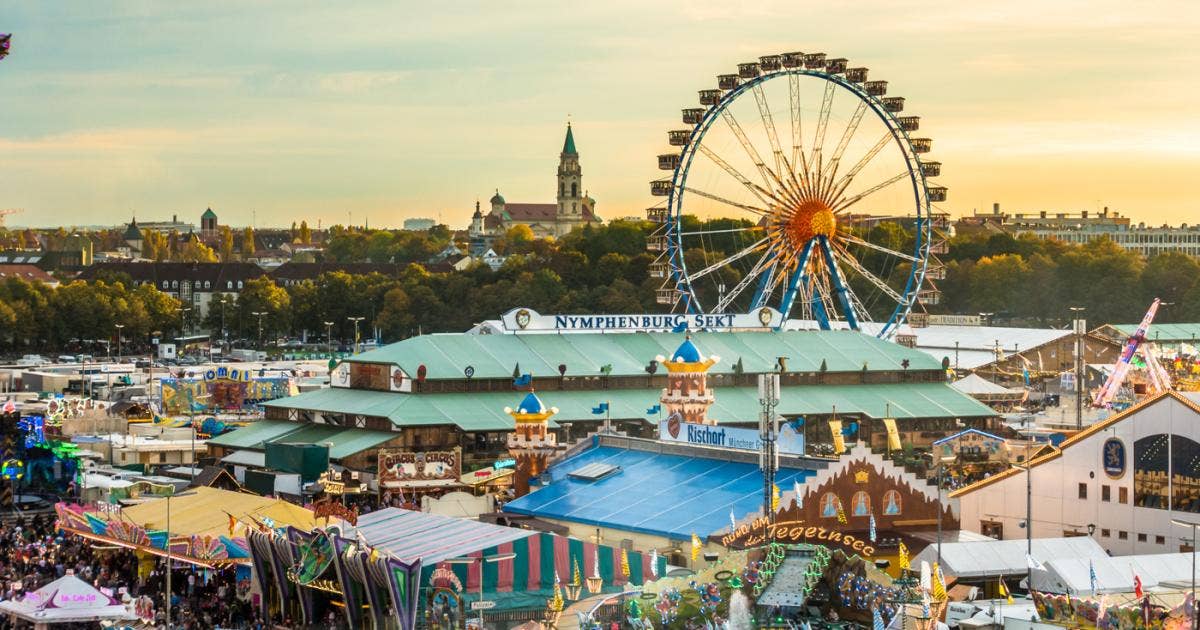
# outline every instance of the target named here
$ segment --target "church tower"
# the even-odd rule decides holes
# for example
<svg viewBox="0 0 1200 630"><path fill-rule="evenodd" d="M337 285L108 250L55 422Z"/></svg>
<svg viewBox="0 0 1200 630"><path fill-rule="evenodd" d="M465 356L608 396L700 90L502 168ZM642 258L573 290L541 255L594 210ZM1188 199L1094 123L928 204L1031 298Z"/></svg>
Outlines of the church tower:
<svg viewBox="0 0 1200 630"><path fill-rule="evenodd" d="M560 155L560 162L557 173L558 187L557 206L557 215L559 219L576 220L582 216L585 195L581 181L581 169L570 123L568 123L563 149Z"/></svg>
<svg viewBox="0 0 1200 630"><path fill-rule="evenodd" d="M517 409L505 408L505 412L514 418L515 423L514 432L509 434L507 442L510 456L516 460L514 480L514 489L517 497L528 495L530 479L539 475L545 471L549 458L560 449L555 435L548 430L548 419L558 412L557 408L546 407L534 392L530 391L524 398Z"/></svg>
<svg viewBox="0 0 1200 630"><path fill-rule="evenodd" d="M688 335L669 360L660 355L656 358L668 371L666 388L662 390L660 401L669 418L675 414L683 422L716 425L718 421L707 417L707 411L715 401L714 395L707 385L707 371L720 360L718 356L704 357Z"/></svg>

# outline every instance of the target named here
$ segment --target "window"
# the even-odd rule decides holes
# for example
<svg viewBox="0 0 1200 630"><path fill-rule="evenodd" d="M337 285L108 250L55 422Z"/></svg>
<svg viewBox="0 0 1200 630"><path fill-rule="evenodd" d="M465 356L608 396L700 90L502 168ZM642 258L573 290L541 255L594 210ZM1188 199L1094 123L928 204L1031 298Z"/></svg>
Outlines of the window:
<svg viewBox="0 0 1200 630"><path fill-rule="evenodd" d="M162 288L165 289L169 288L169 284L168 281L164 280L163 282L162 280Z"/></svg>
<svg viewBox="0 0 1200 630"><path fill-rule="evenodd" d="M858 517L865 517L871 514L870 496L864 491L859 491L853 495L851 503L851 515Z"/></svg>
<svg viewBox="0 0 1200 630"><path fill-rule="evenodd" d="M836 518L839 501L835 494L827 492L822 497L820 503L820 515L824 518Z"/></svg>
<svg viewBox="0 0 1200 630"><path fill-rule="evenodd" d="M1118 538L1121 540L1127 540L1128 538L1128 532L1124 531L1119 531L1118 534Z"/></svg>
<svg viewBox="0 0 1200 630"><path fill-rule="evenodd" d="M1165 537L1161 535L1156 535L1155 539L1155 543L1159 545L1165 545Z"/></svg>
<svg viewBox="0 0 1200 630"><path fill-rule="evenodd" d="M980 521L980 533L986 536L999 540L1003 540L1003 527L1002 523L994 521Z"/></svg>
<svg viewBox="0 0 1200 630"><path fill-rule="evenodd" d="M1107 485L1103 485L1101 489L1101 500L1105 502L1111 501L1111 488Z"/></svg>
<svg viewBox="0 0 1200 630"><path fill-rule="evenodd" d="M227 289L232 289L233 287L233 282L231 281L227 281Z"/></svg>
<svg viewBox="0 0 1200 630"><path fill-rule="evenodd" d="M238 282L237 280L237 287L238 289L242 289L243 287L243 281L239 280Z"/></svg>
<svg viewBox="0 0 1200 630"><path fill-rule="evenodd" d="M1137 534L1137 541L1140 542L1147 542L1147 534L1142 533L1138 533L1140 534Z"/></svg>
<svg viewBox="0 0 1200 630"><path fill-rule="evenodd" d="M164 452L160 452L158 455L159 463L165 463L167 460L167 454Z"/></svg>
<svg viewBox="0 0 1200 630"><path fill-rule="evenodd" d="M1101 537L1106 538L1111 537L1111 531L1108 529L1101 529Z"/></svg>
<svg viewBox="0 0 1200 630"><path fill-rule="evenodd" d="M1128 503L1128 487L1118 487L1118 502L1122 504Z"/></svg>
<svg viewBox="0 0 1200 630"><path fill-rule="evenodd" d="M886 491L883 497L883 515L890 516L900 515L902 510L902 500L899 492L895 489Z"/></svg>
<svg viewBox="0 0 1200 630"><path fill-rule="evenodd" d="M1078 499L1087 499L1087 483L1078 483Z"/></svg>
<svg viewBox="0 0 1200 630"><path fill-rule="evenodd" d="M210 281L206 280L204 282L204 287L205 289L209 289L211 286L211 285Z"/></svg>
<svg viewBox="0 0 1200 630"><path fill-rule="evenodd" d="M179 281L175 280L171 282L171 287L174 288L178 288L178 282Z"/></svg>

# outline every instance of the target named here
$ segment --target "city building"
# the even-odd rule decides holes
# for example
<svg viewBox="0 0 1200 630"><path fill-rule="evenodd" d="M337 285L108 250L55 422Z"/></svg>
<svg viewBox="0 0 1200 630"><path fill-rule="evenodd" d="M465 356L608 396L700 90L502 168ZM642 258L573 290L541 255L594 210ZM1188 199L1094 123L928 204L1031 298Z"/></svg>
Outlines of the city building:
<svg viewBox="0 0 1200 630"><path fill-rule="evenodd" d="M556 177L557 199L555 203L523 203L507 202L498 189L490 200L490 210L486 215L482 213L478 201L468 230L472 253L486 251L493 239L504 234L511 227L521 224L528 225L536 237L560 237L581 226L601 222L595 213L595 200L588 195L582 184L582 172L571 126L568 124Z"/></svg>
<svg viewBox="0 0 1200 630"><path fill-rule="evenodd" d="M0 282L10 278L20 278L28 282L35 283L41 283L53 288L57 287L60 283L55 277L33 264L10 264L0 263Z"/></svg>
<svg viewBox="0 0 1200 630"><path fill-rule="evenodd" d="M1147 257L1170 251L1200 256L1200 226L1184 224L1177 226L1149 226L1142 222L1134 225L1131 220L1106 207L1095 213L1086 210L1075 213L1069 212L1007 213L1001 211L999 204L994 204L991 214L975 212L970 216L961 218L955 225L957 233L964 234L981 231L1010 233L1016 235L1027 233L1043 240L1052 239L1074 244L1084 244L1100 238L1108 238L1124 249L1134 251Z"/></svg>
<svg viewBox="0 0 1200 630"><path fill-rule="evenodd" d="M1112 555L1154 554L1190 550L1190 545L1180 545L1180 537L1191 532L1172 524L1172 519L1199 520L1200 502L1200 394L1171 391L1155 395L1084 429L1029 461L1028 469L1013 467L950 493L949 497L957 504L963 527L1002 540L1026 538L1025 522L1032 519L1032 537L1090 536Z"/></svg>
<svg viewBox="0 0 1200 630"><path fill-rule="evenodd" d="M428 218L408 218L403 220L403 229L411 231L425 231L433 228L438 222L434 219Z"/></svg>
<svg viewBox="0 0 1200 630"><path fill-rule="evenodd" d="M78 275L79 279L91 281L104 274L127 274L135 285L150 284L180 300L186 308L192 309L186 319L194 322L204 318L216 296L222 295L232 298L244 287L245 282L262 276L266 273L259 266L246 262L214 263L148 262L108 262L87 267Z"/></svg>

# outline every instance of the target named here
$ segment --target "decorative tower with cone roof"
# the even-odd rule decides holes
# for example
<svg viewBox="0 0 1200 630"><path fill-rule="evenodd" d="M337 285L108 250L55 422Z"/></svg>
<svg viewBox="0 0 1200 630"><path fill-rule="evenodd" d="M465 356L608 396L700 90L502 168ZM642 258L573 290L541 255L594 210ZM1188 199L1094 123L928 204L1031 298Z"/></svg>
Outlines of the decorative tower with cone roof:
<svg viewBox="0 0 1200 630"><path fill-rule="evenodd" d="M530 390L523 399L517 409L505 408L504 412L513 417L515 424L514 431L508 435L508 448L510 455L516 462L514 480L514 489L518 497L529 493L529 480L539 475L546 469L549 458L560 448L555 435L548 430L548 419L558 412L557 408L545 406L536 394Z"/></svg>
<svg viewBox="0 0 1200 630"><path fill-rule="evenodd" d="M688 335L669 360L660 355L655 359L668 370L666 389L662 390L660 401L668 417L676 416L683 422L716 425L716 420L707 418L707 411L714 402L715 397L707 385L707 371L720 360L717 356L704 357L700 351Z"/></svg>

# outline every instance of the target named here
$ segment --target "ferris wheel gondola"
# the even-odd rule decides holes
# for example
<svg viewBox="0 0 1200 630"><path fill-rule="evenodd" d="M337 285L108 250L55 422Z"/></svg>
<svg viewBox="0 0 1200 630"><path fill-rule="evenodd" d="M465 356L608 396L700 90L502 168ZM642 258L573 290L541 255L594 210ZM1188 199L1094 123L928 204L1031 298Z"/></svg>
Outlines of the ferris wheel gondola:
<svg viewBox="0 0 1200 630"><path fill-rule="evenodd" d="M931 204L946 200L946 188L929 182L941 172L941 162L921 159L932 150L932 139L912 136L920 130L920 117L904 114L905 98L887 95L888 82L868 79L868 68L850 67L847 59L793 52L739 64L735 73L717 75L717 88L698 91L700 107L682 109L682 120L688 127L667 131L668 144L679 149L658 155L658 167L671 176L650 182L651 194L665 199L646 213L659 227L647 242L657 258L650 272L663 280L657 299L679 312L724 313L769 306L825 329L845 326L889 337L919 302L932 240Z"/></svg>

